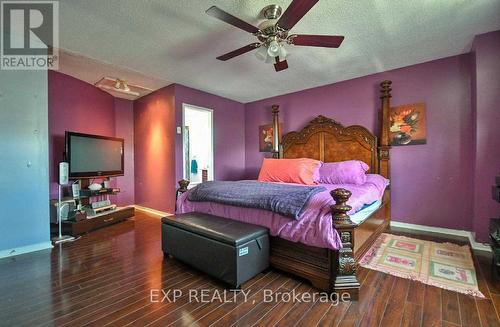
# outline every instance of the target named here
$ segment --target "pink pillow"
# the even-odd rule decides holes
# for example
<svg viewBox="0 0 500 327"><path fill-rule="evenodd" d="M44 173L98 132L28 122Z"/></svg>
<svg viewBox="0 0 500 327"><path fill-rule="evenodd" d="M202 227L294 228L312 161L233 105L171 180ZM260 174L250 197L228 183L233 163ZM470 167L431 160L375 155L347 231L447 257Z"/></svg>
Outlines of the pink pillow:
<svg viewBox="0 0 500 327"><path fill-rule="evenodd" d="M321 161L306 158L294 159L269 159L265 158L264 160L259 174L258 181L267 182L275 182L296 183L310 185L315 185L319 177L319 168L321 165Z"/></svg>
<svg viewBox="0 0 500 327"><path fill-rule="evenodd" d="M366 163L358 160L348 160L350 161L334 162L328 163L324 163L319 170L319 183L326 184L353 184L360 185L366 183L366 171L368 171L369 167Z"/></svg>

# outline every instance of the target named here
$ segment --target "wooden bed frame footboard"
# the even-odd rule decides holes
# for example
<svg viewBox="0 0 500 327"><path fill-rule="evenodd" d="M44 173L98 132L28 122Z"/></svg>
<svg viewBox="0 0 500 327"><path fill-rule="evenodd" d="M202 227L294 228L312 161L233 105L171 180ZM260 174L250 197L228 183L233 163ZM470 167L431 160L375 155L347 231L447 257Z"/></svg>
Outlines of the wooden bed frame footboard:
<svg viewBox="0 0 500 327"><path fill-rule="evenodd" d="M332 206L332 222L340 237L343 247L338 250L318 248L288 241L275 237L271 238L271 264L275 267L307 279L317 288L324 291L335 292L342 299L358 300L360 285L356 276L358 262L379 236L390 224L390 186L384 193L381 207L359 225L353 223L347 214L351 207L346 204L351 194L347 189L336 189L330 192L336 204ZM279 146L275 144L273 156L277 158L311 158L327 162L333 162L349 160L361 160L370 166L369 173L378 173L390 180L390 142L389 138L390 116L391 81L384 81L380 84L381 88L380 139L362 126L344 126L333 120L320 115L314 119L300 131L287 133ZM274 135L279 135L279 106L272 107Z"/></svg>
<svg viewBox="0 0 500 327"><path fill-rule="evenodd" d="M360 284L357 279L356 274L359 260L390 223L390 185L385 191L380 208L359 225L352 222L347 212L352 208L346 204L352 193L345 189L336 189L330 192L336 204L332 206L332 224L338 233L342 243L342 248L338 250L319 248L289 241L276 237L271 237L270 263L274 267L309 280L313 286L323 291L336 293L341 300L358 300ZM390 159L389 155L390 145L389 139L390 115L391 81L384 81L380 84L382 101L380 139L364 127L358 125L345 127L332 119L321 116L316 117L300 131L287 133L279 144L279 106L272 107L274 143L273 158L310 158L328 162L335 162L349 160L361 160L370 166L369 173L377 173L390 179ZM189 181L179 181L179 192L186 192Z"/></svg>
<svg viewBox="0 0 500 327"><path fill-rule="evenodd" d="M358 300L360 285L356 276L358 262L378 237L389 225L390 219L386 214L389 203L384 201L382 206L361 224L357 225L348 220L335 222L334 225L341 239L343 248L337 251L323 248L318 248L285 240L277 237L271 237L271 247L270 260L273 267L293 274L308 280L312 285L320 290L328 292L334 292L343 300ZM347 208L332 208L332 210L340 210L337 214L345 214ZM347 190L338 189L334 192L341 193ZM334 207L338 207L338 203Z"/></svg>

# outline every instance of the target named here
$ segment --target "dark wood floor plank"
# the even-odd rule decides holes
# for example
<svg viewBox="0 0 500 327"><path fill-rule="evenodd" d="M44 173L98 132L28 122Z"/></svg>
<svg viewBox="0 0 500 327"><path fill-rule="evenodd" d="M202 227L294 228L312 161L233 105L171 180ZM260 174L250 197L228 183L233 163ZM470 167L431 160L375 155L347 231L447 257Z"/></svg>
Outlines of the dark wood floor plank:
<svg viewBox="0 0 500 327"><path fill-rule="evenodd" d="M333 305L334 301L322 301L318 300L306 314L302 318L297 324L296 326L300 327L304 327L315 326L319 323Z"/></svg>
<svg viewBox="0 0 500 327"><path fill-rule="evenodd" d="M67 319L63 316L72 315L82 315L87 311L91 311L95 308L104 306L116 300L129 296L138 292L137 288L141 285L149 285L148 280L138 280L140 281L119 287L116 285L110 285L110 287L104 290L103 289L97 290L98 294L96 295L93 294L78 296L73 299L69 297L67 302L63 301L59 301L48 311L39 311L34 315L26 316L32 319L25 322L35 322L39 324L46 323L60 319ZM193 275L179 270L163 276L165 284L166 283L186 282ZM20 322L24 322L22 319Z"/></svg>
<svg viewBox="0 0 500 327"><path fill-rule="evenodd" d="M378 285L384 285L382 288L377 285L370 286L373 288L376 295L371 298L368 303L364 313L358 326L362 327L377 326L380 324L390 297L392 296L392 290L394 285L395 277L384 273L378 281Z"/></svg>
<svg viewBox="0 0 500 327"><path fill-rule="evenodd" d="M477 308L482 327L496 327L500 326L499 318L492 301L489 299L476 299Z"/></svg>
<svg viewBox="0 0 500 327"><path fill-rule="evenodd" d="M222 304L216 303L213 305L212 310L198 319L194 321L193 326L208 326L212 324L220 319L225 315L230 312L237 307L240 302L244 299L243 294L238 298L238 302L227 302ZM247 289L245 290L249 292L248 296L252 296L273 281L278 278L277 274L273 272L267 274L261 279ZM141 326L142 320L137 322L140 324L134 324L134 326Z"/></svg>
<svg viewBox="0 0 500 327"><path fill-rule="evenodd" d="M67 293L80 291L88 288L95 289L103 285L108 285L119 280L125 279L133 273L127 268L134 267L133 272L138 271L144 271L148 269L143 267L149 267L152 262L148 262L141 260L143 258L138 258L133 265L129 266L122 262L118 268L111 266L111 267L104 263L103 264L107 270L102 270L98 269L94 272L93 270L90 275L83 273L83 277L75 281L64 279L64 284L59 286L51 286L46 290L44 294L40 294L29 292L33 299L40 299L34 302L38 305L41 305L48 295L54 296L64 294L66 297ZM22 300L18 300L17 306L26 307L26 303ZM56 274L53 278L58 280L62 278ZM13 308L8 308L4 307L6 310L11 312ZM36 311L36 308L28 308L32 311ZM76 272L79 269L74 268ZM40 279L36 280L40 283Z"/></svg>
<svg viewBox="0 0 500 327"><path fill-rule="evenodd" d="M500 316L500 295L492 294L492 301L498 316Z"/></svg>
<svg viewBox="0 0 500 327"><path fill-rule="evenodd" d="M461 322L459 306L457 293L452 291L443 289L441 292L442 302L442 320L458 325L461 325Z"/></svg>
<svg viewBox="0 0 500 327"><path fill-rule="evenodd" d="M291 309L273 326L280 327L295 326L311 309L316 303L317 303L318 299L312 297L315 291L314 289L310 289L302 294L302 298L299 299Z"/></svg>
<svg viewBox="0 0 500 327"><path fill-rule="evenodd" d="M493 294L500 295L500 269L492 269L491 262L491 254L477 254L476 257L480 267L483 276L485 280L488 287L490 293Z"/></svg>
<svg viewBox="0 0 500 327"><path fill-rule="evenodd" d="M198 308L203 305L203 303L195 300L190 299L189 295L186 295L175 301L175 305L167 310L165 305L161 305L161 310L155 311L155 313L161 312L161 315L156 315L157 319L148 323L148 326L159 326L163 327L166 326L172 322L177 320L184 314L194 311ZM211 287L206 284L197 289L200 291L204 289L210 290L210 297L216 292L223 291L223 289L219 287ZM149 314L148 317L152 317ZM95 325L97 327L100 325Z"/></svg>
<svg viewBox="0 0 500 327"><path fill-rule="evenodd" d="M282 294L286 292L291 292L295 289L300 285L300 281L293 279L288 279L280 288L271 293L271 302L268 298L264 301L257 305L252 309L244 316L237 321L234 325L241 326L250 326L254 324L258 321L271 310L280 302L278 295ZM265 288L268 289L268 287Z"/></svg>
<svg viewBox="0 0 500 327"><path fill-rule="evenodd" d="M349 302L341 302L336 305L330 307L329 309L323 317L318 323L317 326L320 327L334 327L339 325L349 307L351 303Z"/></svg>
<svg viewBox="0 0 500 327"><path fill-rule="evenodd" d="M163 308L170 307L170 312L172 313L186 309L186 305L195 304L194 302L190 303L188 295L191 290L210 289L219 291L223 289L216 285L209 280L200 279L201 283L194 283L180 286L176 286L173 288L165 288L162 290L166 291L170 290L182 293L180 297L173 298L171 295L166 301L160 303L159 307ZM109 324L120 325L124 322L118 322L121 318L139 310L153 303L151 295L136 302L130 303L126 303L115 310L106 310L108 311L106 315L96 320L95 319L89 324L87 326L101 327ZM155 301L160 299L156 298Z"/></svg>
<svg viewBox="0 0 500 327"><path fill-rule="evenodd" d="M287 282L287 278L283 276L279 276L279 277L275 279L264 288L250 295L246 301L242 301L232 310L228 312L218 320L213 323L212 326L230 326L238 321L247 314L257 305L263 302L265 298L264 292L273 292L282 286Z"/></svg>
<svg viewBox="0 0 500 327"><path fill-rule="evenodd" d="M425 284L422 283L418 281L413 281L413 279L410 283L407 300L409 302L417 304L422 306L423 305L425 289Z"/></svg>
<svg viewBox="0 0 500 327"><path fill-rule="evenodd" d="M420 327L421 325L422 313L422 306L413 302L406 302L404 305L404 311L402 320L401 325L401 327Z"/></svg>
<svg viewBox="0 0 500 327"><path fill-rule="evenodd" d="M478 284L479 291L488 299L491 299L491 294L489 288L488 283L486 280L486 278L482 268L481 269L481 264L478 259L479 256L474 256L473 259L474 265L476 272L476 277Z"/></svg>
<svg viewBox="0 0 500 327"><path fill-rule="evenodd" d="M441 326L442 314L441 289L430 285L426 285L424 296L424 300L422 320L422 326L435 327Z"/></svg>
<svg viewBox="0 0 500 327"><path fill-rule="evenodd" d="M364 281L366 278L370 269L369 269L359 266L356 275L359 283L362 284L364 283Z"/></svg>
<svg viewBox="0 0 500 327"><path fill-rule="evenodd" d="M359 301L351 303L346 313L340 322L340 326L345 325L350 325L352 324L357 325L363 316L367 307L372 299L376 296L376 288L375 286L382 277L388 275L372 270L370 270L365 280L361 286L359 296Z"/></svg>
<svg viewBox="0 0 500 327"><path fill-rule="evenodd" d="M292 301L282 301L277 305L258 321L254 326L259 326L264 327L273 326L279 322L294 306L296 303ZM298 293L309 292L312 288L306 284L301 284L294 290Z"/></svg>
<svg viewBox="0 0 500 327"><path fill-rule="evenodd" d="M407 279L400 278L396 278L395 282L390 294L390 297L383 315L382 320L380 325L386 327L399 327L401 323L404 311L404 304L407 298L410 281Z"/></svg>
<svg viewBox="0 0 500 327"><path fill-rule="evenodd" d="M39 318L49 307L51 311L51 316L56 317L60 312L69 311L75 309L84 307L88 304L102 301L111 295L119 294L123 292L130 291L131 288L140 286L142 284L146 283L157 276L166 279L180 273L187 274L190 270L186 267L177 267L170 271L166 271L162 272L160 265L158 268L143 274L142 273L134 274L117 282L116 281L99 284L95 284L94 287L88 287L82 288L76 291L65 293L63 297L59 292L52 294L52 296L43 301L40 301L34 305L23 306L15 309L11 309L10 312L12 314L20 310L25 312L29 311ZM73 305L68 305L68 302L75 304Z"/></svg>
<svg viewBox="0 0 500 327"><path fill-rule="evenodd" d="M123 316L112 324L115 326L122 326L130 324L135 325L145 325L159 319L169 314L169 312L175 312L175 308L171 307L178 305L178 300L174 303L165 303L159 304L155 302L143 307L138 310ZM179 325L184 325L193 323L199 318L210 312L221 304L217 301L207 304L200 303L201 301L200 297L198 296L199 292L195 292L191 301L193 304L194 310L187 311L188 307L185 306L181 308L183 313L181 318L176 319L172 318L167 325L174 325L179 320L181 320ZM246 290L253 287L257 284L262 282L271 276L269 275L260 274L242 285L242 289ZM242 294L237 294L236 299L237 301L243 297ZM221 289L219 284L219 287L215 286L214 288ZM191 295L187 294L183 294L184 297Z"/></svg>
<svg viewBox="0 0 500 327"><path fill-rule="evenodd" d="M178 326L267 326L274 325L293 326L405 326L471 326L475 327L498 326L498 314L500 306L500 277L498 272L491 270L491 256L487 254L474 255L479 288L489 299L477 299L360 267L357 276L361 286L359 302L325 303L319 300L302 302L274 300L267 302L263 300L264 288L276 294L294 291L311 296L316 292L307 282L274 270L260 274L243 285L242 290L250 290L251 302L245 302L243 296L237 296L235 302L221 303L217 301L206 303L190 302L187 292L206 288L209 292L222 291L226 286L172 258L165 258L161 250L160 219L139 212L134 219L93 232L72 243L67 243L52 249L0 260L0 326L7 326ZM150 291L155 288L178 289L185 294L174 302L160 303L151 301ZM431 234L416 237L428 240L442 241Z"/></svg>
<svg viewBox="0 0 500 327"><path fill-rule="evenodd" d="M480 326L479 314L478 313L476 303L474 298L470 296L462 294L458 294L461 319L463 326Z"/></svg>
<svg viewBox="0 0 500 327"><path fill-rule="evenodd" d="M121 296L103 305L99 304L87 307L80 312L73 312L68 315L63 316L55 320L59 326L74 325L86 324L106 316L124 307L128 304L134 304L135 302L142 301L148 298L149 292L135 292L131 294L127 294L125 297ZM205 278L198 276L192 276L173 283L169 286L165 285L159 285L155 284L151 285L151 288L168 288L181 287L181 285L186 288L191 287L196 287L208 283Z"/></svg>

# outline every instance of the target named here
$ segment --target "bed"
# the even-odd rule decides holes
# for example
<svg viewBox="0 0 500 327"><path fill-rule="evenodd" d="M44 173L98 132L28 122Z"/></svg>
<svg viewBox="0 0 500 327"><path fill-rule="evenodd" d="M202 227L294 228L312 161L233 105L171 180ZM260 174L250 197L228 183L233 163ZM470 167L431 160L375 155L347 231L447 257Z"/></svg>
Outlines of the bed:
<svg viewBox="0 0 500 327"><path fill-rule="evenodd" d="M349 294L349 299L354 300L358 298L360 285L356 277L357 262L386 228L390 221L390 184L382 192L377 202L372 204L351 218L348 213L352 209L347 204L351 195L346 186L328 190L333 198L331 209L331 223L338 234L337 238L341 243L340 247L308 242L309 246L290 237L281 237L278 232L272 232L270 256L271 266L309 280L311 284L320 290L337 293L338 295ZM370 166L368 174L378 174L390 180L389 135L389 117L391 90L391 81L382 81L381 86L380 137L378 138L363 126L344 126L332 119L322 116L316 117L300 131L287 133L280 144L273 153L274 158L309 158L329 162L336 162L350 160L361 160ZM227 207L218 207L210 203L206 203L191 207L182 207L186 202L182 197L187 190L188 181L179 181L181 197L178 202L183 212L194 211L215 213L223 211L222 216L239 220ZM279 110L275 106L272 111L273 117L274 135L278 135ZM280 141L275 139L275 146Z"/></svg>

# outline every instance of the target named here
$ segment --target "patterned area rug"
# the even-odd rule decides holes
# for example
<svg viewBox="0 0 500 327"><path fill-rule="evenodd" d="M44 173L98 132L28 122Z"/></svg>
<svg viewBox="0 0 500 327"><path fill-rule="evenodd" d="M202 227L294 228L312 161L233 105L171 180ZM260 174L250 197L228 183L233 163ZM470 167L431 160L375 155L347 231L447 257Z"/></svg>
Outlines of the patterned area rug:
<svg viewBox="0 0 500 327"><path fill-rule="evenodd" d="M400 277L419 281L423 283L446 289L479 297L484 298L483 294L479 291L477 282L476 273L473 262L470 249L468 245L461 246L449 243L439 243L383 233L360 261L360 266Z"/></svg>

